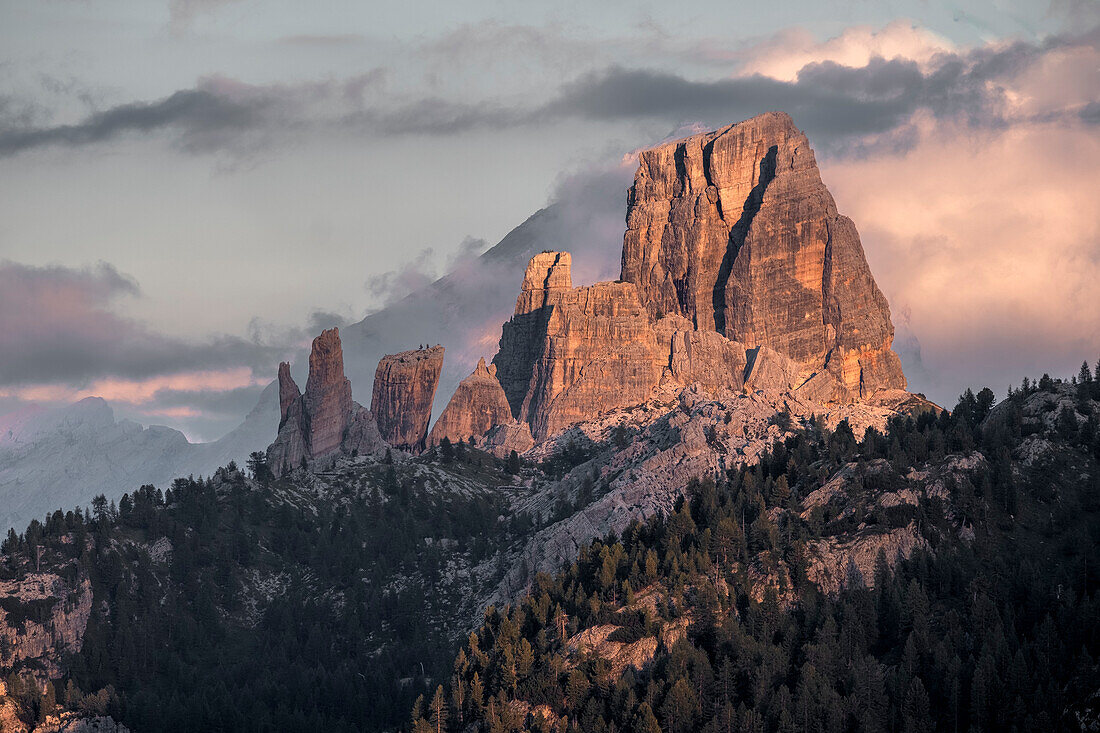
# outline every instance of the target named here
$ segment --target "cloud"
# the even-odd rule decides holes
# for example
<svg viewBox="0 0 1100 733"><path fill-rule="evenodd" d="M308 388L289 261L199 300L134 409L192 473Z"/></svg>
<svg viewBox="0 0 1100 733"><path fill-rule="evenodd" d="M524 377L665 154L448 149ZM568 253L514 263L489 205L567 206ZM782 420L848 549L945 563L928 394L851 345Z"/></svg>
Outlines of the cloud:
<svg viewBox="0 0 1100 733"><path fill-rule="evenodd" d="M844 67L857 68L867 66L874 59L911 61L923 69L928 69L937 55L944 53L954 53L957 49L950 41L912 22L897 20L877 30L870 26L855 26L847 28L838 35L820 43L808 30L799 28L787 29L764 41L752 45L740 51L735 58L744 60L736 73L740 76L761 75L783 81L796 82L800 71L808 65L831 62Z"/></svg>
<svg viewBox="0 0 1100 733"><path fill-rule="evenodd" d="M210 76L200 79L194 88L181 90L159 100L122 104L92 114L77 123L48 126L30 126L25 123L26 115L4 115L4 107L0 104L0 157L47 147L76 148L116 140L128 135L171 134L174 146L180 151L195 154L226 152L238 155L256 149L277 133L285 134L328 121L341 120L362 108L364 96L370 88L381 84L385 74L383 68L373 70L341 80L289 85L252 85L224 76Z"/></svg>
<svg viewBox="0 0 1100 733"><path fill-rule="evenodd" d="M57 266L38 267L0 260L0 389L86 389L94 385L118 384L124 390L166 375L184 375L195 372L220 372L236 368L268 368L286 350L225 335L194 343L166 336L115 313L114 306L120 299L141 296L137 282L105 263L80 269Z"/></svg>
<svg viewBox="0 0 1100 733"><path fill-rule="evenodd" d="M108 141L128 133L146 133L169 129L177 133L180 148L189 152L209 152L223 146L234 135L258 125L263 104L239 102L205 89L179 90L160 101L124 104L92 115L77 124L46 127L33 127L8 129L0 133L0 155L10 155L31 149L49 146L75 147Z"/></svg>
<svg viewBox="0 0 1100 733"><path fill-rule="evenodd" d="M924 132L911 149L856 158L828 160L822 172L842 211L857 223L874 275L890 300L895 319L919 339L918 352L923 371L910 373L910 387L951 405L963 388L989 386L1003 396L1006 387L1045 371L1069 377L1085 358L1092 364L1100 353L1100 311L1094 305L1100 280L1100 224L1095 215L1096 171L1100 163L1100 138L1081 122L1039 121L977 131L927 116L917 122Z"/></svg>
<svg viewBox="0 0 1100 733"><path fill-rule="evenodd" d="M379 307L385 307L392 304L414 292L424 289L447 273L461 269L470 261L476 258L488 248L488 244L483 239L466 237L451 254L445 262L441 262L439 256L433 248L426 248L394 270L372 275L366 281L365 288Z"/></svg>
<svg viewBox="0 0 1100 733"><path fill-rule="evenodd" d="M277 43L294 46L335 47L353 46L366 42L366 37L361 34L351 33L343 34L302 34L286 36L277 39Z"/></svg>
<svg viewBox="0 0 1100 733"><path fill-rule="evenodd" d="M172 31L178 33L188 30L198 16L216 11L221 7L240 0L169 0L169 26Z"/></svg>
<svg viewBox="0 0 1100 733"><path fill-rule="evenodd" d="M62 383L33 384L14 388L0 388L0 397L14 397L27 402L70 403L89 397L99 397L113 403L120 403L133 406L145 405L164 392L186 393L219 392L260 384L252 375L252 370L247 367L235 367L230 369L183 372L157 375L142 379L101 378L81 388Z"/></svg>
<svg viewBox="0 0 1100 733"><path fill-rule="evenodd" d="M905 132L912 116L922 110L942 119L961 119L973 126L998 127L1039 115L1050 116L1073 111L1096 92L1096 76L1086 74L1091 62L1094 70L1097 51L1094 43L1067 41L1043 47L1021 43L995 48L984 48L965 53L939 53L920 62L911 59L871 56L863 66L847 66L827 58L802 65L793 81L757 74L712 80L692 80L673 73L640 69L614 68L588 74L564 86L558 97L547 105L546 112L560 116L606 120L646 118L674 121L697 119L712 127L774 109L787 111L817 141L835 145L857 143L866 135ZM1077 82L1070 87L1043 90L1029 84L1029 76L1042 66L1059 56L1071 58ZM1020 103L1021 98L1036 100L1046 95L1046 103L1035 108Z"/></svg>
<svg viewBox="0 0 1100 733"><path fill-rule="evenodd" d="M224 152L237 156L277 141L323 131L379 136L420 135L443 136L479 131L541 126L565 120L602 121L657 121L672 125L697 121L712 127L778 108L786 111L821 144L863 153L866 135L878 135L892 145L911 144L911 117L922 110L942 119L960 119L975 127L998 127L1043 116L1076 115L1090 120L1096 96L1097 33L1052 38L1040 43L993 44L970 50L952 50L948 44L913 26L891 25L881 30L855 29L818 45L803 39L789 48L773 40L741 59L736 75L694 79L675 72L613 65L581 74L544 99L455 99L436 93L394 93L386 89L387 70L378 68L346 79L284 85L252 85L222 76L205 77L195 86L159 100L118 105L67 125L29 126L11 118L0 124L0 156L51 146L79 147L139 134L167 134L179 150L197 154ZM470 40L463 37L435 52L440 55L454 54ZM1060 71L1062 84L1040 87L1033 80L1051 78L1051 68Z"/></svg>

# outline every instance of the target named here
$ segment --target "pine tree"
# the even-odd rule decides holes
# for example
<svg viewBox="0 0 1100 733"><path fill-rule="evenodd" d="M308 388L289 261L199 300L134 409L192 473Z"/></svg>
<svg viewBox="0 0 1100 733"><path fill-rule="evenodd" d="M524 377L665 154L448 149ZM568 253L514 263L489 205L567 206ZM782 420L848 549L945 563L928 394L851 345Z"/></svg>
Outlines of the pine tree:
<svg viewBox="0 0 1100 733"><path fill-rule="evenodd" d="M696 712L698 703L695 692L686 679L680 678L673 684L660 708L665 730L669 733L686 733L694 729L694 716Z"/></svg>
<svg viewBox="0 0 1100 733"><path fill-rule="evenodd" d="M648 702L643 701L639 705L631 723L631 729L632 733L662 733L662 730L653 711Z"/></svg>
<svg viewBox="0 0 1100 733"><path fill-rule="evenodd" d="M439 685L433 697L429 707L431 718L431 722L435 733L443 733L446 727L447 719L447 706L444 698L443 687Z"/></svg>
<svg viewBox="0 0 1100 733"><path fill-rule="evenodd" d="M522 462L516 450L512 450L506 462L505 469L506 472L512 475L518 475L522 468Z"/></svg>

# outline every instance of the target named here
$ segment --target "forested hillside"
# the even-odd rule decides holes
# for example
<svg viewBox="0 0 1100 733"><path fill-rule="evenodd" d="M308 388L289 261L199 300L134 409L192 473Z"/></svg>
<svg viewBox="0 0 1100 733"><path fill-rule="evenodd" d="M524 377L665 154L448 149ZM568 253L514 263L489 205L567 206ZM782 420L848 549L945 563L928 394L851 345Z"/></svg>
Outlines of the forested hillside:
<svg viewBox="0 0 1100 733"><path fill-rule="evenodd" d="M358 461L336 474L272 481L261 463L252 466L255 479L230 466L208 479L178 479L165 491L149 486L124 497L117 505L98 498L89 514L60 511L4 542L0 582L50 568L70 583L72 598L79 598L81 582L88 579L94 599L80 651L56 660L67 673L43 695L13 672L8 687L27 720L42 719L58 703L93 714L106 712L136 730L377 730L403 721L425 678L448 668L465 629L476 619L477 608L466 608L469 583L489 583L500 573L494 563L479 564L524 527L522 516L498 522L503 507L497 487L512 480L503 463L485 454L453 449L422 462L405 458ZM25 618L51 625L51 614L69 601L45 599L25 605L14 598L4 601L10 623ZM27 673L37 664L14 666Z"/></svg>
<svg viewBox="0 0 1100 733"><path fill-rule="evenodd" d="M967 393L953 412L893 420L886 435L870 430L859 444L846 429L805 431L721 482L701 481L675 513L591 544L561 575L539 575L529 596L512 608L490 609L454 664L452 679L413 707L415 730L731 731L906 731L1080 730L1096 723L1100 700L1100 476L1099 385L1085 367L1075 385L1044 380L1024 386L991 411L992 392ZM915 528L921 541L908 558L893 564L880 546L870 575L852 564L834 596L807 578L813 557L834 538L848 541L881 526ZM827 477L854 467L842 491L804 511ZM938 486L929 480L930 469L965 456L969 470Z"/></svg>
<svg viewBox="0 0 1100 733"><path fill-rule="evenodd" d="M996 406L989 390L966 394L952 413L927 411L857 437L844 421L833 430L809 419L754 464L695 482L676 510L590 544L561 573L536 575L530 594L511 607L480 610L529 537L594 498L561 499L548 516L514 512L539 484L587 460L586 450L564 451L533 467L448 443L416 459L402 453L349 457L322 474L298 471L275 481L258 454L245 472L231 465L209 478L181 478L165 489L146 486L114 504L101 497L86 511L57 512L3 541L0 661L7 670L0 713L28 730L61 711L110 716L134 730L522 730L812 730L835 731L1074 730L1077 719L1096 720L1100 646L1100 385L1086 369L1072 384L1048 379L1025 385Z"/></svg>

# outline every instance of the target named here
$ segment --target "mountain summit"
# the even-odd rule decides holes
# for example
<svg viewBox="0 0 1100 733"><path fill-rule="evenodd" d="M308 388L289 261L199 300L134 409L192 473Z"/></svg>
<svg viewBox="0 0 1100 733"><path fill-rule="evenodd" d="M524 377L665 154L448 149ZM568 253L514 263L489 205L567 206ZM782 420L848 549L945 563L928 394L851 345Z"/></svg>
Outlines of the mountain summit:
<svg viewBox="0 0 1100 733"><path fill-rule="evenodd" d="M642 152L629 198L621 280L633 283L651 314L679 314L691 321L695 329L715 331L749 348L767 346L794 361L816 396L848 401L865 398L882 389L905 389L900 361L891 348L894 331L887 302L872 277L853 221L839 214L835 202L822 181L808 140L786 113L767 113L713 132L688 137Z"/></svg>
<svg viewBox="0 0 1100 733"><path fill-rule="evenodd" d="M715 131L644 150L629 196L620 281L572 288L569 253L544 251L530 261L512 319L505 325L494 364L516 419L528 424L537 441L608 410L640 403L660 384L702 384L706 391L743 388L798 392L802 397L822 403L862 401L907 386L898 357L891 349L893 330L887 301L873 280L853 223L839 213L820 177L809 142L785 113L770 113Z"/></svg>

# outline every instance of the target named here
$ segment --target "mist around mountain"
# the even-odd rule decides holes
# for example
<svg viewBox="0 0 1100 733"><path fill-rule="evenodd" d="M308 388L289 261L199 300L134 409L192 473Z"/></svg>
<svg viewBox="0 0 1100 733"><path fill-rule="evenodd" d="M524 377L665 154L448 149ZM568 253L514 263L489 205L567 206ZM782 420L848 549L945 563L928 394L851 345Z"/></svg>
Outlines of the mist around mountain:
<svg viewBox="0 0 1100 733"><path fill-rule="evenodd" d="M443 343L448 349L434 405L433 419L442 411L458 383L473 370L480 357L490 358L497 348L501 325L512 312L517 288L532 254L568 243L578 254L578 271L589 281L607 277L617 272L623 225L619 212L630 172L617 167L578 174L561 182L551 204L517 226L497 244L482 253L470 253L456 260L446 275L342 329L346 371L361 403L368 406L376 367L381 357L423 344ZM113 500L143 484L166 485L178 476L208 476L231 460L243 465L250 452L266 448L279 427L278 392L269 386L240 425L214 442L191 445L180 431L161 426L144 427L130 420L116 420L108 403L94 396L64 408L26 408L0 417L0 529L20 528L49 511L87 505L99 493ZM302 372L304 360L294 370Z"/></svg>
<svg viewBox="0 0 1100 733"><path fill-rule="evenodd" d="M569 249L574 255L579 280L590 282L617 277L624 226L622 206L630 179L630 169L615 167L579 173L560 182L549 205L531 215L494 246L480 254L469 253L456 260L446 275L386 306L358 322L341 328L346 370L360 403L369 406L369 392L379 360L385 355L415 348L421 344L446 346L447 350L432 416L440 415L460 381L472 372L481 357L489 361L498 348L502 325L513 312L518 288L530 257L544 250Z"/></svg>
<svg viewBox="0 0 1100 733"><path fill-rule="evenodd" d="M0 417L0 528L23 527L31 520L56 510L87 506L95 495L104 494L112 500L145 484L167 485L178 476L207 476L233 460L242 466L251 452L264 449L279 418L277 387L273 381L262 393L258 402L239 426L214 442L192 444L181 432L164 426L144 427L134 421L116 418L110 405L102 398L90 397L66 407L48 409L31 407Z"/></svg>

